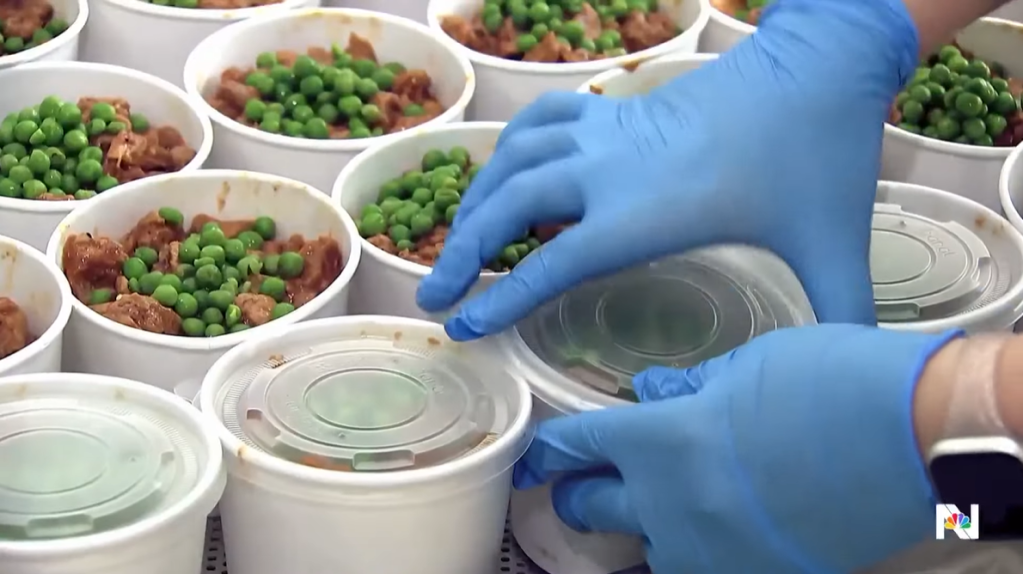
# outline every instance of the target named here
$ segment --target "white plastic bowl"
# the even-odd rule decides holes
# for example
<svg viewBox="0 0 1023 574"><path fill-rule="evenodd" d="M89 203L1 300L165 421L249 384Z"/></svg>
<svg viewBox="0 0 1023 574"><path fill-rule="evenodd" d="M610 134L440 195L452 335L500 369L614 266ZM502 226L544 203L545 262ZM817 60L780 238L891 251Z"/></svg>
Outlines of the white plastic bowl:
<svg viewBox="0 0 1023 574"><path fill-rule="evenodd" d="M645 64L632 72L620 69L608 70L586 81L577 91L584 93L594 93L612 97L626 97L645 94L654 89L669 82L681 75L694 70L705 63L716 60L718 55L696 53L692 54L673 54Z"/></svg>
<svg viewBox="0 0 1023 574"><path fill-rule="evenodd" d="M1017 22L1023 22L1023 0L1014 0L1004 5L994 12L989 15L992 17L1005 19Z"/></svg>
<svg viewBox="0 0 1023 574"><path fill-rule="evenodd" d="M55 15L67 21L70 26L66 31L50 41L31 49L16 54L5 56L0 56L0 70L32 62L47 61L74 61L78 59L80 40L83 30L90 17L89 4L87 0L51 0Z"/></svg>
<svg viewBox="0 0 1023 574"><path fill-rule="evenodd" d="M461 344L448 341L440 325L424 321L382 316L353 316L301 324L234 348L213 366L202 383L201 410L208 426L218 433L227 457L228 485L219 507L231 570L246 574L281 574L285 572L321 572L341 563L345 574L480 574L491 571L500 548L511 485L511 469L532 440L531 397L524 379L501 373L502 405L495 419L496 440L487 446L433 466L385 472L352 472L325 470L290 462L250 444L250 434L239 432L239 421L226 422L224 400L245 401L244 373L253 373L251 384L270 384L265 367L288 369L288 361L300 359L299 348L316 354L315 345L357 340L396 342L395 366L408 354L437 362L435 372L407 372L408 381L429 386L439 383L436 377L474 378L503 367L492 340ZM341 369L359 369L359 354L354 349L345 363L322 359L320 384L341 376ZM299 391L307 402L313 390ZM283 434L281 441L295 445ZM315 363L295 368L315 368Z"/></svg>
<svg viewBox="0 0 1023 574"><path fill-rule="evenodd" d="M756 27L733 17L725 12L714 7L716 0L711 0L710 15L709 21L700 39L700 51L708 53L724 53L742 40L756 32Z"/></svg>
<svg viewBox="0 0 1023 574"><path fill-rule="evenodd" d="M325 0L323 5L330 7L369 10L386 13L410 19L423 24L427 24L427 0Z"/></svg>
<svg viewBox="0 0 1023 574"><path fill-rule="evenodd" d="M376 201L381 184L419 166L423 155L431 149L449 149L456 146L466 147L475 163L487 161L493 152L498 137L505 124L497 122L467 122L436 127L392 141L374 148L357 157L342 170L333 187L332 199L355 219L359 219L363 206ZM431 268L390 254L361 239L363 257L359 272L353 281L350 307L353 313L368 314L382 314L421 319L435 319L434 315L424 312L416 305L415 294L420 280L431 272ZM505 273L484 272L474 288L474 292L485 289Z"/></svg>
<svg viewBox="0 0 1023 574"><path fill-rule="evenodd" d="M26 315L29 325L29 333L37 339L19 351L0 360L0 377L9 375L59 371L61 366L62 338L71 314L71 290L63 274L39 251L22 242L0 235L0 296L12 299Z"/></svg>
<svg viewBox="0 0 1023 574"><path fill-rule="evenodd" d="M212 167L261 171L299 180L321 189L329 189L341 169L359 153L375 145L385 145L401 134L354 140L309 140L268 133L241 124L215 110L201 97L214 89L219 81L221 72L230 67L251 67L260 52L290 49L303 53L311 46L329 46L333 43L346 44L350 33L355 33L372 42L379 60L400 62L408 68L426 70L433 81L433 91L447 111L429 122L407 131L416 132L433 125L462 121L466 107L476 87L476 80L468 59L437 38L431 30L422 24L387 14L358 10L336 9L316 9L289 12L238 23L218 31L199 44L189 57L185 67L185 87L213 121L216 140L211 158Z"/></svg>
<svg viewBox="0 0 1023 574"><path fill-rule="evenodd" d="M118 97L127 100L134 111L145 115L154 126L171 125L178 129L191 147L196 150L196 156L181 171L196 170L203 166L212 148L212 128L209 120L194 104L182 90L158 78L130 69L100 64L76 62L51 62L31 64L8 70L0 70L0 81L4 94L0 101L0 115L40 103L46 96L55 95L73 103L83 96ZM43 251L53 231L64 217L87 201L47 201L16 199L0 197L0 229L5 234L21 240Z"/></svg>
<svg viewBox="0 0 1023 574"><path fill-rule="evenodd" d="M997 211L1001 209L998 197L998 179L1001 167L1013 149L1002 147L982 147L937 140L910 133L895 126L885 123L881 179L911 183L942 189L967 197ZM962 29L956 38L960 46L986 60L1000 62L1011 76L1023 79L1023 24L991 18L983 18Z"/></svg>
<svg viewBox="0 0 1023 574"><path fill-rule="evenodd" d="M277 4L234 10L187 9L156 5L143 0L93 0L90 20L85 30L82 45L83 60L119 65L155 75L178 86L183 86L182 72L189 54L206 37L230 24L249 18L301 8L313 8L319 6L319 0L283 0Z"/></svg>
<svg viewBox="0 0 1023 574"><path fill-rule="evenodd" d="M674 39L644 51L599 61L554 64L514 61L487 55L461 45L443 31L440 24L444 16L455 15L470 18L482 7L482 0L430 0L428 10L429 25L452 46L471 60L479 78L477 93L468 112L469 119L480 121L508 121L519 111L545 92L559 90L574 90L582 83L600 72L618 68L635 69L643 66L646 61L671 53L696 51L698 40L708 21L710 8L708 0L662 0L660 10L671 14L684 31Z"/></svg>
<svg viewBox="0 0 1023 574"><path fill-rule="evenodd" d="M21 415L20 452L13 443L9 448L19 455L4 462L15 467L4 475L9 480L43 472L33 461L60 477L66 492L61 493L82 504L87 501L74 498L73 489L87 490L104 480L107 487L137 488L148 480L150 489L157 477L141 475L141 481L118 485L109 464L127 466L156 455L151 451L132 452L132 448L162 446L165 467L178 473L159 477L165 496L177 482L174 498L122 526L74 537L34 540L0 540L4 574L134 574L140 572L167 574L195 574L201 570L206 517L221 496L226 480L221 449L214 431L204 425L198 412L169 394L134 381L85 374L51 373L0 378L0 410L10 418ZM85 484L68 484L73 477L83 478L81 466L59 466L80 463L81 453L66 450L84 445L109 459L94 462L101 467ZM52 501L36 512L46 512L61 501ZM130 469L121 480L138 479ZM124 496L124 490L116 490L112 498ZM119 431L112 441L108 441L112 430ZM9 425L5 438L12 439ZM30 495L45 496L37 490Z"/></svg>
<svg viewBox="0 0 1023 574"><path fill-rule="evenodd" d="M237 171L204 170L154 177L125 185L98 196L64 220L50 238L47 257L61 266L64 241L69 234L89 232L119 238L146 214L165 206L177 207L189 222L198 213L225 219L244 219L268 214L276 221L279 238L299 233L309 238L328 233L337 239L342 249L344 267L338 279L312 301L281 318L248 331L211 338L195 338L157 334L131 328L104 318L73 297L73 311L65 339L64 370L133 378L189 398L193 397L207 369L227 350L263 332L315 317L329 317L344 314L347 308L348 285L359 264L361 249L355 224L348 215L338 208L320 191L298 182L264 174Z"/></svg>
<svg viewBox="0 0 1023 574"><path fill-rule="evenodd" d="M1002 295L978 307L948 318L912 322L880 323L881 327L897 330L937 333L954 328L960 328L972 333L991 331L1011 331L1014 325L1023 315L1023 236L999 213L970 199L942 190L904 183L881 181L878 185L877 202L900 205L907 213L923 215L938 222L954 222L964 227L983 242L997 263L1000 272L1008 272L1007 289ZM944 247L939 240L931 238L932 245L937 249Z"/></svg>

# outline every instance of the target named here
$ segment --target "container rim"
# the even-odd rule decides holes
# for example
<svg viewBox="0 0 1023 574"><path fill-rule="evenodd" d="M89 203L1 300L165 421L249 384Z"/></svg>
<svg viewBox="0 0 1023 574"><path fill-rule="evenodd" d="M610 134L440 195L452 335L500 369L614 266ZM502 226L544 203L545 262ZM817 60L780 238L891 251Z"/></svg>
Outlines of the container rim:
<svg viewBox="0 0 1023 574"><path fill-rule="evenodd" d="M450 47L469 59L473 65L524 75L548 76L566 74L588 74L593 75L613 68L634 69L649 61L677 51L679 44L694 37L698 39L709 22L711 8L709 0L696 0L700 7L698 15L692 25L677 36L666 42L639 52L597 61L570 63L541 63L516 61L483 54L460 44L452 38L441 28L440 21L441 17L448 14L442 12L439 0L429 0L427 17L430 28ZM445 0L440 0L445 4L450 4Z"/></svg>
<svg viewBox="0 0 1023 574"><path fill-rule="evenodd" d="M688 63L701 64L714 61L719 58L719 54L696 52L698 53L675 53L657 59L648 63L644 68L670 68L675 65ZM615 68L601 73L583 83L576 91L580 93L599 93L593 89L603 90L604 84L623 76L629 76L635 72L619 68Z"/></svg>
<svg viewBox="0 0 1023 574"><path fill-rule="evenodd" d="M710 5L710 17L718 23L734 31L742 33L746 35L751 35L756 31L757 27L737 19L725 12L717 8L711 0Z"/></svg>
<svg viewBox="0 0 1023 574"><path fill-rule="evenodd" d="M34 341L21 350L14 353L0 360L0 377L4 377L6 373L10 372L37 356L44 350L49 348L57 340L61 338L70 318L72 307L71 301L73 297L68 281L61 271L47 259L43 253L21 241L5 236L0 236L0 247L11 246L18 252L19 256L26 256L46 269L55 283L60 295L61 300L57 314L53 321L43 333Z"/></svg>
<svg viewBox="0 0 1023 574"><path fill-rule="evenodd" d="M307 0L282 0L278 3L238 9L216 9L182 8L171 6L161 6L142 0L92 0L97 3L109 3L127 11L143 14L160 19L166 19L190 22L219 22L227 24L244 19L259 16L265 13L305 6Z"/></svg>
<svg viewBox="0 0 1023 574"><path fill-rule="evenodd" d="M195 352L220 351L230 348L266 332L273 333L281 328L307 319L319 310L325 300L336 295L350 283L361 260L361 245L356 225L347 212L335 206L326 194L303 183L286 178L267 174L234 170L198 170L185 173L180 172L151 177L117 187L96 197L86 206L72 212L60 223L50 238L46 252L47 257L63 273L61 265L64 233L91 209L103 209L106 204L130 194L142 196L150 193L146 186L157 185L168 180L183 178L194 180L254 180L272 185L279 185L304 191L308 198L321 203L326 211L335 211L345 230L345 240L350 244L350 254L338 278L312 300L284 317L246 331L209 338L196 338L152 333L116 323L98 314L72 295L70 303L76 314L93 327L107 332L118 338L176 351Z"/></svg>
<svg viewBox="0 0 1023 574"><path fill-rule="evenodd" d="M1023 167L1023 142L1011 150L1011 152L1000 170L999 181L999 196L1002 209L1006 217L1012 225L1017 231L1023 232L1023 218L1014 204L1011 192L1011 185L1013 172Z"/></svg>
<svg viewBox="0 0 1023 574"><path fill-rule="evenodd" d="M1018 314L1023 313L1023 276L1017 278L1005 293L990 303L977 309L946 318L900 323L879 323L879 326L893 330L918 331L934 333L962 325L985 324L1009 312ZM939 189L920 185L882 180L878 182L878 189L886 188L890 191L908 191L913 193L929 195L936 201L955 206L956 210L963 213L976 214L992 222L1001 221L1005 222L1004 236L1012 243L1020 257L1023 266L1023 235L1017 228L995 211L970 199ZM1003 168L1003 177L1006 172Z"/></svg>
<svg viewBox="0 0 1023 574"><path fill-rule="evenodd" d="M230 350L217 360L203 379L199 411L219 438L225 451L275 476L316 486L349 488L364 492L378 492L401 488L441 484L476 467L480 467L505 452L528 445L532 428L531 421L532 397L529 385L516 371L509 371L508 376L516 382L520 407L507 428L491 445L439 465L422 468L379 473L340 472L307 466L285 460L250 447L228 430L217 412L214 401L223 381L245 360L244 354L252 347L257 347L284 336L294 336L296 332L334 325L369 323L422 330L429 330L446 339L442 325L430 321L381 315L352 315L308 321L290 327L289 332L263 335Z"/></svg>
<svg viewBox="0 0 1023 574"><path fill-rule="evenodd" d="M341 201L345 184L356 174L364 169L363 165L371 161L394 146L399 145L407 139L418 138L430 139L437 134L496 130L500 132L508 124L504 122L484 121L472 121L436 125L424 130L403 132L395 139L372 147L354 158L341 170L332 187L331 196L332 202L345 212ZM377 247L359 235L359 239L365 254L384 265L394 268L405 274L421 279L433 272L431 267L400 258ZM496 272L485 270L480 275L506 275L508 272Z"/></svg>
<svg viewBox="0 0 1023 574"><path fill-rule="evenodd" d="M201 507L203 517L212 510L223 491L225 480L221 447L214 431L206 426L200 414L193 408L173 395L150 385L122 378L80 373L44 373L0 377L0 386L17 385L59 386L65 383L76 383L85 386L107 385L127 394L145 397L147 401L163 405L176 415L179 421L186 421L201 439L206 452L205 471L196 482L195 487L182 498L163 511L123 527L79 537L51 540L29 541L0 541L0 550L5 556L29 559L50 559L90 555L136 542L141 538L159 533L192 508Z"/></svg>
<svg viewBox="0 0 1023 574"><path fill-rule="evenodd" d="M458 116L463 115L473 96L476 88L476 76L469 59L446 43L439 41L431 29L415 21L389 14L358 9L338 8L309 8L256 16L220 29L202 40L189 54L184 67L183 79L186 91L199 109L221 128L226 129L241 137L267 145L285 149L321 152L358 152L380 145L384 145L407 133L418 133L427 127L454 122ZM440 115L420 125L405 131L369 138L349 140L310 140L269 133L239 123L221 113L208 103L203 96L200 84L206 82L205 55L221 51L221 47L252 31L265 25L278 25L283 22L323 15L365 20L372 20L419 34L427 41L435 41L458 62L466 82L458 99ZM214 73L219 76L221 69Z"/></svg>
<svg viewBox="0 0 1023 574"><path fill-rule="evenodd" d="M212 150L213 138L212 124L207 116L198 109L196 102L181 89L167 81L153 75L132 69L108 64L74 61L76 62L35 62L12 68L0 69L0 85L10 80L6 77L26 72L43 71L83 70L96 74L116 76L125 80L149 85L165 92L184 103L201 126L202 136L194 158L177 173L198 170L207 161ZM42 201L0 197L0 211L6 211L39 214L67 214L93 200L98 196L84 200L62 201ZM146 4L140 0L127 0L134 3Z"/></svg>
<svg viewBox="0 0 1023 574"><path fill-rule="evenodd" d="M38 60L45 57L60 48L78 39L85 26L90 14L88 0L77 0L78 14L74 21L70 23L69 28L63 33L42 45L9 56L0 56L0 70L4 70Z"/></svg>

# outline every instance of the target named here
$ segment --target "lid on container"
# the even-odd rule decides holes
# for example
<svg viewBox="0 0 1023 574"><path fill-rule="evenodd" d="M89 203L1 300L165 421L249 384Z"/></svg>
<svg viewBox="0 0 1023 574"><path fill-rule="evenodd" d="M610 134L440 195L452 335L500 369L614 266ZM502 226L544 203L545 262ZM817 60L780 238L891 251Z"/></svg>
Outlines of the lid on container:
<svg viewBox="0 0 1023 574"><path fill-rule="evenodd" d="M436 465L465 455L491 439L497 413L509 410L508 398L490 390L489 385L504 382L499 369L488 370L496 381L483 382L475 371L434 339L427 339L423 345L394 338L364 337L318 343L292 341L283 344L280 353L253 367L237 374L228 382L222 415L226 427L242 440L262 450L293 462L333 470L356 471L389 471ZM511 389L514 383L509 377L507 383Z"/></svg>
<svg viewBox="0 0 1023 574"><path fill-rule="evenodd" d="M126 526L178 501L194 487L199 479L200 455L206 448L199 438L180 432L168 418L168 413L147 403L137 403L123 393L109 398L84 393L80 396L45 396L0 403L0 539L28 540L64 538L91 534Z"/></svg>
<svg viewBox="0 0 1023 574"><path fill-rule="evenodd" d="M688 367L724 353L767 331L804 322L801 310L787 305L787 299L773 296L770 271L762 275L745 272L738 266L751 257L763 257L755 249L723 248L692 255L671 257L580 286L545 305L517 326L517 331L528 348L542 361L569 379L623 400L637 401L631 380L635 374L651 366ZM807 306L806 312L812 322L812 313ZM778 259L781 269L791 273Z"/></svg>
<svg viewBox="0 0 1023 574"><path fill-rule="evenodd" d="M883 322L902 322L932 320L952 317L979 307L1003 294L1007 288L1007 279L999 280L998 268L984 241L968 228L955 221L940 221L904 210L899 204L879 203L875 205L872 227L870 263L878 319Z"/></svg>

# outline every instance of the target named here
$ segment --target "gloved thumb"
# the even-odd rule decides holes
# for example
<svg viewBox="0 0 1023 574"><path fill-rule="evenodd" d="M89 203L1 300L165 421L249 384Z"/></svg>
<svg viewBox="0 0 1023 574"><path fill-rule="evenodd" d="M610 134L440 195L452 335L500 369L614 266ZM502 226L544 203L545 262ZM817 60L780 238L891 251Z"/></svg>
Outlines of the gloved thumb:
<svg viewBox="0 0 1023 574"><path fill-rule="evenodd" d="M702 390L707 383L715 378L729 366L735 350L715 358L710 359L692 367L681 369L662 367L651 367L635 375L633 379L633 387L641 402L651 402L695 394Z"/></svg>
<svg viewBox="0 0 1023 574"><path fill-rule="evenodd" d="M551 495L554 509L559 518L568 526L578 531L585 532L590 531L619 533L638 536L644 534L638 514L629 497L622 478L614 473L602 472L598 473L568 475L554 484Z"/></svg>

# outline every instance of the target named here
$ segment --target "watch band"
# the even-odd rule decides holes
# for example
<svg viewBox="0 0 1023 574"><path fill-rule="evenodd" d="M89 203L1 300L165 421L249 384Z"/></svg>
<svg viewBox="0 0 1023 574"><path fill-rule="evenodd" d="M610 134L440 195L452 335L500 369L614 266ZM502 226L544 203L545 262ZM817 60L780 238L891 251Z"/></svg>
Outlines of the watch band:
<svg viewBox="0 0 1023 574"><path fill-rule="evenodd" d="M979 334L966 339L960 354L942 435L942 439L995 436L1012 438L1003 422L997 404L995 383L1000 352L1013 335L1007 334Z"/></svg>

